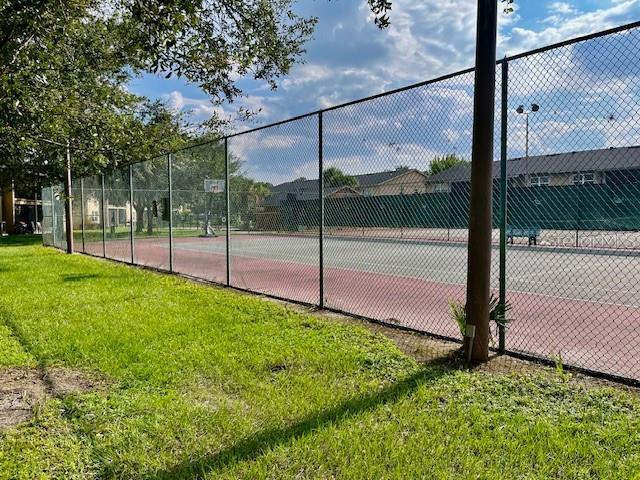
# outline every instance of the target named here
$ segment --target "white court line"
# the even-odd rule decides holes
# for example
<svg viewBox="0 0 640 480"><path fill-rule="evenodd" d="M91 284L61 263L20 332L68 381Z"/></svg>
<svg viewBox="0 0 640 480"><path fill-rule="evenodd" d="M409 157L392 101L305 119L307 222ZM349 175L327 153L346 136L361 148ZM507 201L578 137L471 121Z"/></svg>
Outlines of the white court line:
<svg viewBox="0 0 640 480"><path fill-rule="evenodd" d="M589 303L593 303L599 305L613 306L617 306L636 309L640 309L640 305L636 305L620 303L610 302L605 302L593 300L576 298L546 294L515 290L507 289L507 292L518 293L522 294L539 296L557 299L575 301Z"/></svg>
<svg viewBox="0 0 640 480"><path fill-rule="evenodd" d="M508 292L544 297L548 298L566 300L578 302L591 303L598 305L618 306L623 307L636 309L640 308L640 306L636 305L601 301L570 297L558 295L553 295L541 293L526 291L507 289ZM405 275L383 273L380 275L399 277L405 279L412 279L454 286L465 286L467 283L457 283ZM257 257L242 255L235 255L240 257L266 261L280 260L278 259L266 259L263 257ZM363 270L358 270L367 273L380 274L380 272L374 272ZM350 270L350 269L342 267L330 267L342 270Z"/></svg>
<svg viewBox="0 0 640 480"><path fill-rule="evenodd" d="M369 273L423 281L437 283L444 285L459 286L465 286L466 283L448 281L426 277L419 277L412 274L390 273L367 270L366 266L374 265L383 267L388 266L396 267L398 265L381 262L367 262L361 264L357 263L353 266L355 270L365 273ZM506 288L508 292L572 301L596 304L596 305L617 306L636 309L640 307L640 305L602 301L559 295L554 295L536 292L517 290ZM263 261L280 261L290 263L302 263L299 259L273 258L251 255L257 253L262 253L264 250L243 249L244 254L240 252L236 253L231 252L231 255L239 257ZM450 273L452 270L434 269L430 269L423 267L416 267L419 271L427 273L435 272L444 273ZM607 292L613 292L630 294L637 293L632 291L617 289L603 289L596 286L592 288ZM220 253L210 250L183 248L184 244L181 249L197 252L205 253L224 254L224 250ZM536 282L532 285L538 285L558 288L560 284L547 282ZM347 266L328 266L331 268L342 270L353 270ZM510 277L511 281L526 282L520 277ZM590 265L578 266L576 268L583 269L591 268ZM304 257L306 261L313 262L315 258ZM309 267L314 267L315 265L311 263L304 264ZM466 275L466 272L457 272L461 275ZM542 275L547 274L546 272L533 275ZM416 270L416 268L408 267L412 270ZM363 265L365 268L358 268Z"/></svg>

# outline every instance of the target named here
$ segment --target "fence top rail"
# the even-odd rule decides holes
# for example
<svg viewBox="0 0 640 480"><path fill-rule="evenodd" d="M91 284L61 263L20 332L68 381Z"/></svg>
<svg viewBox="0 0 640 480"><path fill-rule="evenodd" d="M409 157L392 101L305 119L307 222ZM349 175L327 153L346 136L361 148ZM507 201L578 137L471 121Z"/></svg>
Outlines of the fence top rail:
<svg viewBox="0 0 640 480"><path fill-rule="evenodd" d="M475 69L472 67L441 76L372 95L303 114L265 125L227 135L221 138L230 138L280 125L318 114L343 108L360 103L424 86L464 75L473 72ZM505 57L496 61L497 65L566 46L597 38L606 36L640 27L640 21L636 21L631 23L605 30L573 38L521 53Z"/></svg>
<svg viewBox="0 0 640 480"><path fill-rule="evenodd" d="M631 23L630 23L597 32L576 37L548 45L510 56L506 56L502 59L497 61L497 64L499 64L519 59L551 50L598 38L634 29L640 27L640 21L636 21Z"/></svg>
<svg viewBox="0 0 640 480"><path fill-rule="evenodd" d="M256 132L296 121L365 102L443 81L474 72L475 68L471 67L466 69L383 92L369 96L353 100L322 109L309 112L271 123L225 135L198 143L189 145L170 151L160 152L156 156L130 164L131 165L157 159L175 153L215 143L220 143L228 139ZM640 20L630 23L593 33L580 36L517 54L505 57L496 61L496 65L498 65L559 48L602 37L634 29L640 27Z"/></svg>

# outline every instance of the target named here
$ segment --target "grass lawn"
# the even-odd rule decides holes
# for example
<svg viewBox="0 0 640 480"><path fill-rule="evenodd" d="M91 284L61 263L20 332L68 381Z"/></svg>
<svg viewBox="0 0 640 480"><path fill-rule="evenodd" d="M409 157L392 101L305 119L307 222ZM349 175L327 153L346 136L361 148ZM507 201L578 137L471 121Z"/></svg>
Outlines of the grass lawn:
<svg viewBox="0 0 640 480"><path fill-rule="evenodd" d="M19 239L0 239L0 366L71 367L105 376L108 384L100 390L47 399L30 422L0 431L0 478L208 478L215 479L258 478L461 479L640 478L640 398L612 388L590 387L548 373L511 375L466 371L442 364L421 365L404 355L388 340L363 328L304 315L260 299L151 272L81 256L69 256Z"/></svg>

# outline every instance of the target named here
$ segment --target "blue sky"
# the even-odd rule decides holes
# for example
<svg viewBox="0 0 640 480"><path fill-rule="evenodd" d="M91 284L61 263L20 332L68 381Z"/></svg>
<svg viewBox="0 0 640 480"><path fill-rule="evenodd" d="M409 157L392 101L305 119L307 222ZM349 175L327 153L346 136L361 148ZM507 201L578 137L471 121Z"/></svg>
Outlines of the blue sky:
<svg viewBox="0 0 640 480"><path fill-rule="evenodd" d="M262 110L250 125L234 124L233 131L271 122L454 72L473 65L475 30L475 0L394 0L391 15L392 27L381 32L373 25L365 0L300 0L297 5L298 13L318 16L319 22L302 64L296 65L275 91L271 91L263 84L247 79L239 81L246 95L234 105L222 105L222 113L229 116L240 105ZM614 146L628 144L638 128L628 107L638 101L635 82L629 82L624 61L600 62L619 50L629 52L637 38L622 38L620 47L612 41L592 45L584 53L578 48L521 62L511 67L510 74L519 76L510 87L510 103L537 101L543 106L531 139L531 154ZM471 76L449 82L437 91L426 89L350 111L340 111L325 119L325 129L335 134L327 142L327 160L354 173L379 170L403 163L423 169L434 155L453 152L466 156L470 149ZM509 15L500 15L498 55L513 54L640 19L640 0L516 0L516 11ZM280 168L265 180L276 182L300 175L313 177L313 121L277 134L271 131L270 146ZM131 81L132 92L163 100L173 109L191 111L191 120L197 122L206 118L216 109L198 87L179 80L146 75ZM600 72L621 82L622 98L602 98L595 104L594 78ZM237 155L247 160L247 168L251 170L251 151L260 145L265 163L264 134L236 141ZM515 116L511 122L514 134L509 156L522 155L523 123ZM589 92L575 93L575 68L591 79ZM619 117L614 125L601 121L611 109ZM415 107L420 101L430 115L421 114ZM348 124L351 128L340 137L340 128ZM374 136L370 132L377 122L381 127ZM543 88L543 83L552 83L554 88ZM369 164L377 157L375 169ZM584 111L576 111L577 102ZM298 138L298 148L291 139Z"/></svg>

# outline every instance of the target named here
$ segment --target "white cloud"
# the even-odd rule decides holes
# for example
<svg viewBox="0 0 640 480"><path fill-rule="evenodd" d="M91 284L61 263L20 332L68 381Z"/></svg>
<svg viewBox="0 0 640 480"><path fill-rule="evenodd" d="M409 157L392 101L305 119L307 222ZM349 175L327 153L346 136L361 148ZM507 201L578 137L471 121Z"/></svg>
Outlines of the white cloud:
<svg viewBox="0 0 640 480"><path fill-rule="evenodd" d="M559 14L563 15L576 14L578 11L574 6L567 2L558 1L550 3L548 7L548 11L553 14Z"/></svg>
<svg viewBox="0 0 640 480"><path fill-rule="evenodd" d="M212 102L205 98L193 98L185 97L179 90L175 90L167 94L162 95L162 99L166 102L169 108L176 112L188 111L192 112L191 116L199 121L205 120L215 113L224 117L224 111L222 107L212 104Z"/></svg>
<svg viewBox="0 0 640 480"><path fill-rule="evenodd" d="M624 19L633 18L640 13L640 0L623 0L613 3L611 7L588 12L567 11L565 6L556 11L556 17L551 26L538 30L514 26L510 34L502 39L501 48L509 54L520 53L534 48L559 42L575 37L614 27L624 22ZM563 2L556 2L558 6ZM562 8L566 12L561 12Z"/></svg>
<svg viewBox="0 0 640 480"><path fill-rule="evenodd" d="M263 97L254 95L248 95L237 99L236 104L229 106L224 106L217 104L206 98L198 98L188 97L178 90L174 90L169 93L161 95L161 99L167 104L168 108L177 113L182 112L188 114L189 128L197 130L198 125L216 115L221 119L228 120L232 120L238 108L243 108L255 113L264 118L270 116L271 110L267 104L269 100ZM248 124L240 128L244 129L251 128Z"/></svg>
<svg viewBox="0 0 640 480"><path fill-rule="evenodd" d="M236 125L237 131L382 92L473 66L475 42L476 0L394 0L390 29L382 32L374 28L366 2L344 3L340 14L328 19L321 14L315 41L307 45L306 63L295 65L274 93L253 84L247 89L249 95L223 110L204 99L185 97L176 90L165 97L173 108L180 110L192 109L195 115L207 116L214 112L234 111L239 104L260 112L251 125ZM325 160L352 173L379 171L402 164L425 169L434 155L455 152L466 157L470 154L473 74L325 113ZM637 80L600 78L591 71L593 63L602 66L602 53L565 47L561 50L512 62L510 69L509 102L526 104L536 101L544 108L532 121L531 140L532 153L547 153L587 148L601 148L637 143L640 128L629 112L637 111ZM611 0L602 8L583 11L576 7L581 3L569 0L540 2L538 18L522 18L520 9L508 15L500 12L498 38L498 56L516 53L626 23L640 14L640 0ZM276 183L300 176L317 177L311 140L298 132L293 123L289 129L273 129L232 139L234 153L245 162L249 173ZM510 112L509 156L516 156L524 150L524 119ZM605 120L609 110L617 113L614 121ZM625 70L612 60L611 67Z"/></svg>

